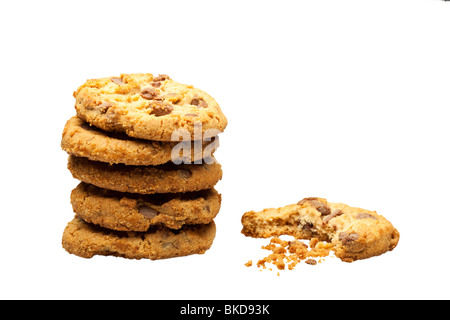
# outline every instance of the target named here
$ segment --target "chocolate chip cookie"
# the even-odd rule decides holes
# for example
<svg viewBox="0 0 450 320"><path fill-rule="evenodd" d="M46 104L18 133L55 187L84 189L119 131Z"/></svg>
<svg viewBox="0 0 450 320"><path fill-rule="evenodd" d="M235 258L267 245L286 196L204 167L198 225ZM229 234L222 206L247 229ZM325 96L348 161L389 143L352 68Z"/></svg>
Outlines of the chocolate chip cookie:
<svg viewBox="0 0 450 320"><path fill-rule="evenodd" d="M83 157L78 157L71 155L68 161L68 167L74 178L86 183L94 185L98 187L121 192L146 194L163 193L176 193L197 191L213 188L222 177L222 172L221 165L216 162L210 164L212 159L205 159L208 163L198 164L184 164L176 165L172 163L168 163L157 166L129 166L121 164L110 164L102 162L93 161Z"/></svg>
<svg viewBox="0 0 450 320"><path fill-rule="evenodd" d="M395 248L399 240L399 233L387 219L373 211L353 207L340 203L329 203L325 198L306 198L296 203L284 207L267 209L259 212L250 211L244 214L241 219L243 227L242 233L247 236L264 238L282 235L290 235L300 239L310 239L314 238L332 243L337 257L344 261L348 262L380 255Z"/></svg>
<svg viewBox="0 0 450 320"><path fill-rule="evenodd" d="M123 133L118 133L103 131L94 126L90 125L79 118L75 116L68 120L64 128L62 137L61 146L63 150L70 154L80 157L85 157L91 160L105 162L112 164L122 163L128 165L158 165L173 161L183 161L187 163L192 163L203 159L204 155L213 155L219 144L219 140L215 136L211 141L183 142L191 144L183 148L178 148L178 152L171 152L180 142L170 142L154 141L132 138Z"/></svg>
<svg viewBox="0 0 450 320"><path fill-rule="evenodd" d="M166 228L154 228L145 232L132 232L116 231L89 224L78 218L74 218L66 227L63 233L62 242L63 248L70 253L85 258L91 258L96 255L113 256L122 257L130 259L149 259L153 260L170 258L205 253L211 246L214 240L216 232L216 228L214 222L208 224L185 226L178 230L173 230Z"/></svg>
<svg viewBox="0 0 450 320"><path fill-rule="evenodd" d="M165 194L143 195L117 192L97 187L82 182L71 192L71 202L76 216L87 222L106 228L119 231L127 231L146 232L150 227L159 225L174 229L178 229L187 224L208 224L215 218L219 211L221 203L221 196L215 189L211 189L188 193L176 194Z"/></svg>
<svg viewBox="0 0 450 320"><path fill-rule="evenodd" d="M117 77L111 77L88 80L73 93L76 100L75 108L78 116L85 121L97 127L107 131L123 132L132 137L158 141L173 141L172 134L181 128L190 134L190 140L194 140L195 127L201 127L202 136L212 129L215 134L223 132L227 125L227 120L215 99L205 92L192 86L176 82L166 75L153 76L152 74L123 74Z"/></svg>

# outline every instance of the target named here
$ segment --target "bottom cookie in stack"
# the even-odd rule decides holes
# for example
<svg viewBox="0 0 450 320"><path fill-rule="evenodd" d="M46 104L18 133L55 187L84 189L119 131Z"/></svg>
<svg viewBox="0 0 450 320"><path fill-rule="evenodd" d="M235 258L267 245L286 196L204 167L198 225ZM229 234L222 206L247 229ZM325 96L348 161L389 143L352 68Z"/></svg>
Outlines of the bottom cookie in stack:
<svg viewBox="0 0 450 320"><path fill-rule="evenodd" d="M117 231L99 227L95 225L90 224L79 218L74 218L67 226L63 235L63 246L68 252L84 258L91 258L96 255L109 255L133 259L163 259L205 253L211 246L215 237L216 228L213 221L208 224L184 226L180 230L175 230L167 228L157 228L149 230L146 232L129 232Z"/></svg>

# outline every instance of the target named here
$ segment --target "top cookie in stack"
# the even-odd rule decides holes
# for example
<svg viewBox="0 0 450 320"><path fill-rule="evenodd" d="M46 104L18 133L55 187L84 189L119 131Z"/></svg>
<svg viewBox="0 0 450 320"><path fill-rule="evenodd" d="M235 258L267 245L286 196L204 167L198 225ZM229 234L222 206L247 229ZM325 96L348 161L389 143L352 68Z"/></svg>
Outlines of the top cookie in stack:
<svg viewBox="0 0 450 320"><path fill-rule="evenodd" d="M212 155L218 146L217 135L226 129L227 120L216 101L208 94L190 85L177 83L164 74L155 77L151 74L122 74L121 76L88 80L74 92L76 116L68 120L64 129L61 146L70 155L68 167L74 178L83 181L72 193L71 199L76 218L67 226L63 236L63 246L69 252L87 258L97 255L114 255L129 258L143 258L158 259L204 252L211 246L215 233L214 219L220 208L221 197L213 187L222 177L222 168Z"/></svg>
<svg viewBox="0 0 450 320"><path fill-rule="evenodd" d="M89 80L74 93L76 100L75 107L78 117L91 124L106 131L123 132L131 137L159 141L173 141L172 134L178 130L187 130L194 141L194 125L201 124L203 136L206 131L212 129L223 132L227 125L227 120L216 101L205 92L191 86L175 82L166 75L161 75L154 77L150 74L122 74L121 77L117 77Z"/></svg>

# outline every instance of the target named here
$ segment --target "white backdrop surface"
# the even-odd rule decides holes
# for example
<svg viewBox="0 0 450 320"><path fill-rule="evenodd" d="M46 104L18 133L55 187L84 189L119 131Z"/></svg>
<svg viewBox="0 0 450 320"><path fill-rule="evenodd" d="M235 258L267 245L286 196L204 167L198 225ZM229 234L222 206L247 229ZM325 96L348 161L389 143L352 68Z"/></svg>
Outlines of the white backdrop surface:
<svg viewBox="0 0 450 320"><path fill-rule="evenodd" d="M449 299L447 240L450 210L447 204L449 195L450 25L450 3L436 0L324 1L38 1L4 2L0 11L1 47L0 51L2 207L0 241L0 298L10 299ZM215 156L223 166L224 176L217 186L223 197L222 209L216 219L217 237L207 254L159 261L133 260L111 257L80 258L65 252L61 245L62 231L74 215L70 203L70 192L77 184L66 168L67 156L60 148L61 133L66 120L75 114L73 91L88 79L134 72L166 73L179 82L192 84L215 96L230 124L220 138L221 145ZM302 264L292 271L273 272L243 265L249 260L256 261L269 253L259 248L269 240L247 238L241 234L240 217L247 211L288 205L311 195L373 210L387 217L401 233L400 242L395 250L378 257L349 264L332 257L315 266Z"/></svg>

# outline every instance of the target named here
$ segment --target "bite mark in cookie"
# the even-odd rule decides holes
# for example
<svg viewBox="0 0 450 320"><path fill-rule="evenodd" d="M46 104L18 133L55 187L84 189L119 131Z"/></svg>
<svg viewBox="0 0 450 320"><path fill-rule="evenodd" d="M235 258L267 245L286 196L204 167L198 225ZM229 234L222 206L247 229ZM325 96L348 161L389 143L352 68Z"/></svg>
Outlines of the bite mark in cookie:
<svg viewBox="0 0 450 320"><path fill-rule="evenodd" d="M274 209L266 209L259 212L249 211L242 216L243 234L247 236L258 237L270 237L282 235L290 235L300 239L306 239L317 238L322 241L328 241L333 245L337 257L346 262L350 262L379 255L394 249L397 245L399 240L399 233L388 220L375 212L338 203L330 203L322 198L305 198L296 204Z"/></svg>

